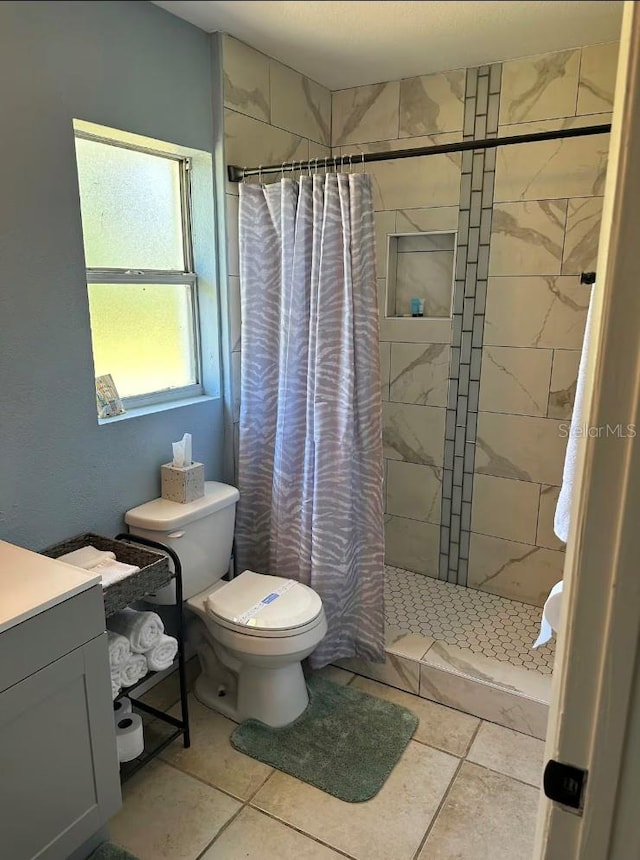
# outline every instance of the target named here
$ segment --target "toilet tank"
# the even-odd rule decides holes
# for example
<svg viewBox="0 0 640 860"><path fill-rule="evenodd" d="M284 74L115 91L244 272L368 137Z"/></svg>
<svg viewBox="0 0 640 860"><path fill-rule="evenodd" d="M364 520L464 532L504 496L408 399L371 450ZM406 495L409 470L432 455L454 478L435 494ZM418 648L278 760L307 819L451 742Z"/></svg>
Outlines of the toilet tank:
<svg viewBox="0 0 640 860"><path fill-rule="evenodd" d="M155 499L128 511L124 517L130 532L167 545L176 552L182 565L183 599L187 599L213 585L227 573L230 565L234 530L236 505L239 498L239 491L234 487L219 482L207 481L205 485L205 495L198 500L184 504L161 498ZM149 602L168 604L175 602L175 582L158 591L155 596L144 598Z"/></svg>

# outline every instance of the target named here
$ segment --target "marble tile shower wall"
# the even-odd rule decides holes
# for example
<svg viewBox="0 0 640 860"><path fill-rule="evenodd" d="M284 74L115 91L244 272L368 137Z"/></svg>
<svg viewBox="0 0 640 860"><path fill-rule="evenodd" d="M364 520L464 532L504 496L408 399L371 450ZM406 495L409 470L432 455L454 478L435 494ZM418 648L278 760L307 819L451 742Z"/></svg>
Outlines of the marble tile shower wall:
<svg viewBox="0 0 640 860"><path fill-rule="evenodd" d="M447 407L450 366L459 382L457 345L452 345L450 320L385 318L388 235L414 232L459 230L458 263L467 227L461 212L461 157L454 155L373 163L366 167L374 181L381 325L386 491L386 542L387 564L438 577L440 550L448 559L445 579L455 566L459 582L540 606L550 587L562 576L563 547L553 534L552 521L562 473L567 424L571 414L589 293L579 282L579 272L595 268L608 148L606 135L505 147L483 166L492 177L481 208L488 213L479 225L479 241L490 249L487 273L467 268L462 276L474 291L476 322L474 373L481 358L477 404L466 402L469 414L464 436L451 438L473 481L464 483L468 535L457 546L440 540ZM499 136L610 122L618 44L604 44L503 63L499 94L483 120L475 106L475 135L481 136L492 122ZM462 139L465 123L465 70L454 71L344 90L332 93L332 142L334 155L395 149ZM463 481L459 481L458 513L463 511ZM450 526L451 510L445 500L444 514Z"/></svg>
<svg viewBox="0 0 640 860"><path fill-rule="evenodd" d="M225 158L228 164L252 166L328 157L330 153L331 92L314 81L225 34L223 44ZM232 402L234 461L237 466L240 382L241 314L239 273L238 216L238 185L227 182L226 199L228 290L232 352L231 358L233 387ZM277 181L280 176L265 177L265 181Z"/></svg>
<svg viewBox="0 0 640 860"><path fill-rule="evenodd" d="M497 150L489 215L480 226L490 249L485 305L475 303L476 317L481 317L481 367L477 411L470 410L463 443L472 445L471 490L463 490L472 516L457 581L511 598L540 605L551 585L562 575L563 551L551 528L566 446L561 427L570 418L589 294L578 282L579 271L594 268L609 142L604 136L514 146ZM455 558L440 539L449 374L458 367L450 320L385 318L388 235L459 230L462 157L453 154L370 164L366 169L373 177L381 323L380 355L383 374L387 564L438 577L441 550L451 569ZM228 163L253 165L412 147L461 140L465 129L466 69L331 92L293 70L226 35L223 54L225 89L225 154ZM618 45L607 44L502 63L497 135L507 135L610 121ZM237 226L238 186L227 184L229 294L232 340L234 446L237 455L241 329ZM445 518L456 512L445 504ZM483 137L482 122L473 134Z"/></svg>

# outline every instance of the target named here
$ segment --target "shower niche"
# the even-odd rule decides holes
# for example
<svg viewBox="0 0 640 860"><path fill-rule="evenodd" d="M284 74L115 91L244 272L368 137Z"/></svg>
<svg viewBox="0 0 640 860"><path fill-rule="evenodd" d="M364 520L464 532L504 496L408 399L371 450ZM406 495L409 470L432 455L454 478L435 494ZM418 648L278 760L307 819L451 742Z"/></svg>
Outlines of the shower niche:
<svg viewBox="0 0 640 860"><path fill-rule="evenodd" d="M451 318L455 262L456 232L426 232L424 233L398 234L388 234L387 259L388 263L387 280L386 313L387 318Z"/></svg>

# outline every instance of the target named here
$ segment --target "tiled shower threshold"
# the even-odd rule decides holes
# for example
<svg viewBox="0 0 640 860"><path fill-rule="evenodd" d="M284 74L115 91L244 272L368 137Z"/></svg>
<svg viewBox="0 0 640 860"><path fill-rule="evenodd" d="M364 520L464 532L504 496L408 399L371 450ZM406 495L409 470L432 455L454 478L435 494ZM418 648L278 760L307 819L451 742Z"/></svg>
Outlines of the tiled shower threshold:
<svg viewBox="0 0 640 860"><path fill-rule="evenodd" d="M356 673L538 738L545 738L549 704L554 650L550 644L534 652L531 647L539 628L540 610L535 607L389 566L386 571L386 662L380 665L360 659L342 660L338 665Z"/></svg>

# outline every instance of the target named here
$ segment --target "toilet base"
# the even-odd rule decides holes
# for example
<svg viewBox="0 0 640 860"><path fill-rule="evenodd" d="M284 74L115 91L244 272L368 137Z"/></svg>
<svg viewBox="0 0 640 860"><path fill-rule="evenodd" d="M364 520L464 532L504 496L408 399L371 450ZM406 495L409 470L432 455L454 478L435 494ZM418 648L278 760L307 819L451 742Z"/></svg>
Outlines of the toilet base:
<svg viewBox="0 0 640 860"><path fill-rule="evenodd" d="M194 613L189 623L189 641L198 654L202 670L195 686L195 695L202 704L238 722L248 719L255 719L275 728L290 724L304 712L310 701L302 669L302 661L312 653L327 632L327 624L323 611L312 627L304 627L291 636L282 638L254 637L213 624L206 614L199 595L189 600L187 605Z"/></svg>
<svg viewBox="0 0 640 860"><path fill-rule="evenodd" d="M260 666L243 665L235 679L235 686L226 684L219 679L203 671L196 681L195 688L195 696L202 704L238 722L248 719L255 719L275 728L289 724L299 717L307 707L309 702L308 692L300 662L295 662L276 668L267 668Z"/></svg>

